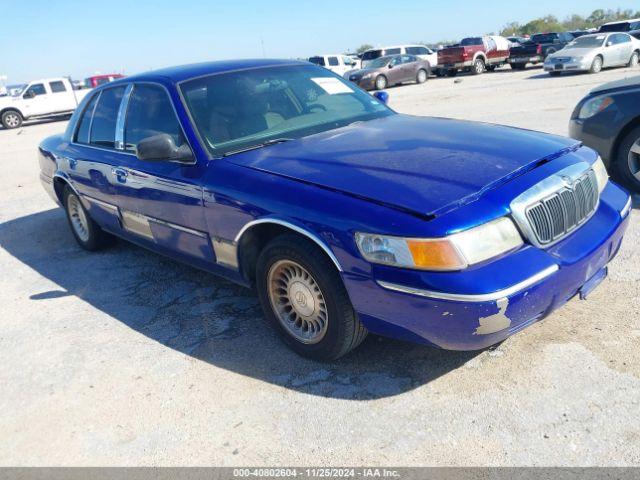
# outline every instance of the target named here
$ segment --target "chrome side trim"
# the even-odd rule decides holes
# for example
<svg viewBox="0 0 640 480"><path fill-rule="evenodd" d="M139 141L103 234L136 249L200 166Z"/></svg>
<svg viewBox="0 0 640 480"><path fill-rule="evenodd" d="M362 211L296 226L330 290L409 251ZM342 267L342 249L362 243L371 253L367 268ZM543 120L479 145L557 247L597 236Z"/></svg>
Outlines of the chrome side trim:
<svg viewBox="0 0 640 480"><path fill-rule="evenodd" d="M206 233L199 231L186 227L172 223L168 222L152 217L146 217L148 220L157 224L163 225L168 227L174 229L196 236L203 238L207 238L208 236Z"/></svg>
<svg viewBox="0 0 640 480"><path fill-rule="evenodd" d="M441 292L419 289L382 281L376 281L379 285L386 289L423 297L460 302L480 303L485 302L490 302L509 297L519 292L536 284L555 273L560 268L556 265L553 265L519 283L505 289L491 293L485 294L460 294Z"/></svg>
<svg viewBox="0 0 640 480"><path fill-rule="evenodd" d="M125 89L118 111L116 120L115 135L115 149L119 151L124 150L124 135L125 119L130 98L133 88L133 84L128 84Z"/></svg>
<svg viewBox="0 0 640 480"><path fill-rule="evenodd" d="M261 218L247 223L239 232L236 236L234 242L236 246L236 250L239 242L245 232L252 227L259 224L269 223L283 226L288 228L307 237L319 246L330 258L340 272L344 271L343 270L338 260L328 246L316 235L296 225L286 221L274 218ZM237 261L239 265L239 258L237 258Z"/></svg>
<svg viewBox="0 0 640 480"><path fill-rule="evenodd" d="M86 195L84 195L81 197L90 202L112 211L115 213L119 212L118 211L118 207L117 206L103 201Z"/></svg>
<svg viewBox="0 0 640 480"><path fill-rule="evenodd" d="M625 218L630 212L633 204L631 195L629 196L627 201L620 213L621 218Z"/></svg>

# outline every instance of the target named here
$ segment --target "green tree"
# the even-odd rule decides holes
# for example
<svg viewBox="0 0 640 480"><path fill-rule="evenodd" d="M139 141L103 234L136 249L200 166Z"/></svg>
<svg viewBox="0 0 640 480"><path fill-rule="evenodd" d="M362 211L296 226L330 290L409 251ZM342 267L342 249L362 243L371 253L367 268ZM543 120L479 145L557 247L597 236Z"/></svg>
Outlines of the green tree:
<svg viewBox="0 0 640 480"><path fill-rule="evenodd" d="M356 53L359 54L361 54L368 50L372 49L373 47L372 45L368 44L362 44L361 46L356 49Z"/></svg>

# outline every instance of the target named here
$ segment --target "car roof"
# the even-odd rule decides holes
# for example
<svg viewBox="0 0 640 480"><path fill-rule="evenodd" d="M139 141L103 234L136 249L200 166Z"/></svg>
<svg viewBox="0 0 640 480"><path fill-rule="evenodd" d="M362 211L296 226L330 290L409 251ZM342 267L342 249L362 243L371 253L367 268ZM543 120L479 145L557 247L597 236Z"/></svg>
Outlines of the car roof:
<svg viewBox="0 0 640 480"><path fill-rule="evenodd" d="M209 62L193 64L164 68L134 75L112 82L112 85L116 83L123 83L135 81L164 81L169 80L175 83L190 79L209 75L241 70L273 66L292 65L309 65L308 62L295 60L273 59L244 59L242 60L229 60Z"/></svg>
<svg viewBox="0 0 640 480"><path fill-rule="evenodd" d="M424 47L429 48L424 45L414 44L403 44L401 45L384 46L380 47L372 48L365 51L372 51L385 50L397 48L418 47Z"/></svg>
<svg viewBox="0 0 640 480"><path fill-rule="evenodd" d="M621 20L610 22L603 24L604 25L611 25L627 23L638 22L640 21L640 18L634 18L636 19Z"/></svg>

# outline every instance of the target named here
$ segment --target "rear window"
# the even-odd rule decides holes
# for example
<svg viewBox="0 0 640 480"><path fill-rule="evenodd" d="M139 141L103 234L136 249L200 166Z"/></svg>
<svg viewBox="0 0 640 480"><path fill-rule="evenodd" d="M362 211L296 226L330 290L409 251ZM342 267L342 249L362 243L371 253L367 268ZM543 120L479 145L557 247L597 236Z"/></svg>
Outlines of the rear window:
<svg viewBox="0 0 640 480"><path fill-rule="evenodd" d="M325 62L323 57L312 57L308 59L309 62L319 66L325 66Z"/></svg>
<svg viewBox="0 0 640 480"><path fill-rule="evenodd" d="M66 90L64 83L61 81L54 81L49 83L50 88L53 94L54 93L65 92Z"/></svg>
<svg viewBox="0 0 640 480"><path fill-rule="evenodd" d="M460 44L462 46L468 46L483 45L483 39L480 37L469 37L471 38L466 38L461 41Z"/></svg>
<svg viewBox="0 0 640 480"><path fill-rule="evenodd" d="M365 52L362 56L362 60L373 60L381 57L382 55L382 50L372 50Z"/></svg>
<svg viewBox="0 0 640 480"><path fill-rule="evenodd" d="M123 87L110 88L102 91L93 118L90 136L90 143L97 146L108 148L115 148L115 130L118 112L125 89L124 85Z"/></svg>
<svg viewBox="0 0 640 480"><path fill-rule="evenodd" d="M626 32L631 30L631 24L628 22L621 22L617 23L606 25L601 26L599 31L602 32Z"/></svg>

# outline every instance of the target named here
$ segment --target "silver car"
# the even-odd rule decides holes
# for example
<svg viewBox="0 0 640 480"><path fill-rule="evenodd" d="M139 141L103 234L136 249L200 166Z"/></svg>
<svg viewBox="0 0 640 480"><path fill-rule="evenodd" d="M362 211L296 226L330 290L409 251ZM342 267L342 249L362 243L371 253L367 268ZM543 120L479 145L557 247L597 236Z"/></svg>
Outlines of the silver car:
<svg viewBox="0 0 640 480"><path fill-rule="evenodd" d="M640 57L640 41L625 33L595 33L597 34L585 35L577 38L562 49L548 56L544 64L544 69L552 75L558 75L565 71L588 71L592 73L599 73L602 68L620 66L637 67Z"/></svg>

